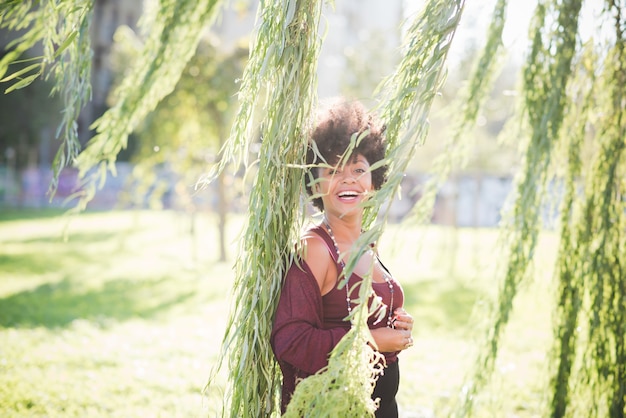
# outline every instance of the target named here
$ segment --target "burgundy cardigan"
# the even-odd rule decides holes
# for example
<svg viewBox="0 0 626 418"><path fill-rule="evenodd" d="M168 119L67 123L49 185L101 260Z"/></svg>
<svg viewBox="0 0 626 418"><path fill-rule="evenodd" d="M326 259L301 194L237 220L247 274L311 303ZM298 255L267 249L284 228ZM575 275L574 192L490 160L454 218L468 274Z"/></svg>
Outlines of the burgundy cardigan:
<svg viewBox="0 0 626 418"><path fill-rule="evenodd" d="M284 412L295 389L296 381L316 373L328 364L328 355L350 328L350 323L346 322L347 328L340 327L329 329L323 329L322 304L322 299L318 284L309 267L302 259L291 264L283 285L271 335L271 345L280 366L283 376L281 409Z"/></svg>

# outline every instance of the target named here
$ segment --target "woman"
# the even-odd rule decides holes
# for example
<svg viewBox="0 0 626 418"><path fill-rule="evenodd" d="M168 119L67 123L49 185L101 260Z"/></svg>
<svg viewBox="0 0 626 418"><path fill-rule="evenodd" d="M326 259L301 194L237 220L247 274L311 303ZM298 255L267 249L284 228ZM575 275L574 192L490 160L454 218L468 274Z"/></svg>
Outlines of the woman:
<svg viewBox="0 0 626 418"><path fill-rule="evenodd" d="M403 310L404 295L401 287L379 260L374 246L360 257L349 280L349 285L338 289L341 272L354 244L362 232L363 202L385 182L386 166L370 170L371 165L381 160L385 153L384 127L357 102L337 100L322 113L312 134L307 160L310 170L307 191L313 198L313 205L323 213L323 222L303 234L301 258L292 264L286 275L274 322L271 344L283 374L282 409L284 413L298 380L313 374L328 364L329 353L350 328L351 324L345 319L351 311L358 296L358 288L346 293L366 275L372 273L372 287L386 309L384 319L373 313L367 322L378 350L386 357L386 369L378 379L372 398L381 398L376 417L397 417L398 413L395 397L399 385L398 353L414 344L411 335L413 318ZM360 139L349 155L343 157L355 133Z"/></svg>

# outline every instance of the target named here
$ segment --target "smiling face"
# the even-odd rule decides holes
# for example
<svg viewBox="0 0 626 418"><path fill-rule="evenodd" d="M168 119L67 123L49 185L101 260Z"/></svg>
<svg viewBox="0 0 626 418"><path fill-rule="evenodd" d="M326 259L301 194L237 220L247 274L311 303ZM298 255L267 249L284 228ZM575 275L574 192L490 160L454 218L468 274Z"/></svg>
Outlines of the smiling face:
<svg viewBox="0 0 626 418"><path fill-rule="evenodd" d="M327 205L321 197L323 192L319 188L321 177L329 172L318 168L327 162L332 164L336 160L338 155L343 155L349 150L350 154L364 159L367 165L370 182L369 191L379 190L386 180L387 164L382 164L385 157L386 147L384 134L386 127L373 113L369 113L358 100L348 100L344 98L337 98L321 103L316 113L315 125L310 135L306 158L307 166L305 188L308 195L312 197L311 201L314 207L322 211L326 210ZM343 194L343 200L336 203L348 204L348 194ZM358 199L353 197L352 200L358 200L362 201L365 196L357 195ZM375 169L370 169L369 164L375 165ZM339 167L340 171L344 171L345 167ZM331 178L327 175L326 182ZM351 158L350 163L355 162Z"/></svg>
<svg viewBox="0 0 626 418"><path fill-rule="evenodd" d="M363 155L359 154L352 157L343 164L340 162L334 167L326 167L318 168L318 182L315 186L322 199L324 210L327 213L342 216L357 210L362 210L360 203L367 199L372 189L372 177L369 163Z"/></svg>

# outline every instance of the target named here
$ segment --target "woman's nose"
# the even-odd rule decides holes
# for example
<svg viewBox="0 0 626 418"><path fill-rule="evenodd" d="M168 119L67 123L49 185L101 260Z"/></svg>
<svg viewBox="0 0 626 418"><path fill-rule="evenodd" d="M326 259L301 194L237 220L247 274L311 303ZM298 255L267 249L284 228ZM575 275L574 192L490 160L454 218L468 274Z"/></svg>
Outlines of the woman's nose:
<svg viewBox="0 0 626 418"><path fill-rule="evenodd" d="M354 175L346 170L345 172L344 170L342 181L344 183L355 183L356 181L356 179Z"/></svg>

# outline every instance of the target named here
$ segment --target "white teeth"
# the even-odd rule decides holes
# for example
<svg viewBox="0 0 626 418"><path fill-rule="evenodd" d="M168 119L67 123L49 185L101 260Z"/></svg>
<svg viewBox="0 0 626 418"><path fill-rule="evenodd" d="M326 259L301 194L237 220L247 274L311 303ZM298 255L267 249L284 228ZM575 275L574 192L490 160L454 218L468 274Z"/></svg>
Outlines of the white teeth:
<svg viewBox="0 0 626 418"><path fill-rule="evenodd" d="M341 192L337 195L340 197L355 197L359 194L358 193L351 191L347 191L345 192Z"/></svg>

